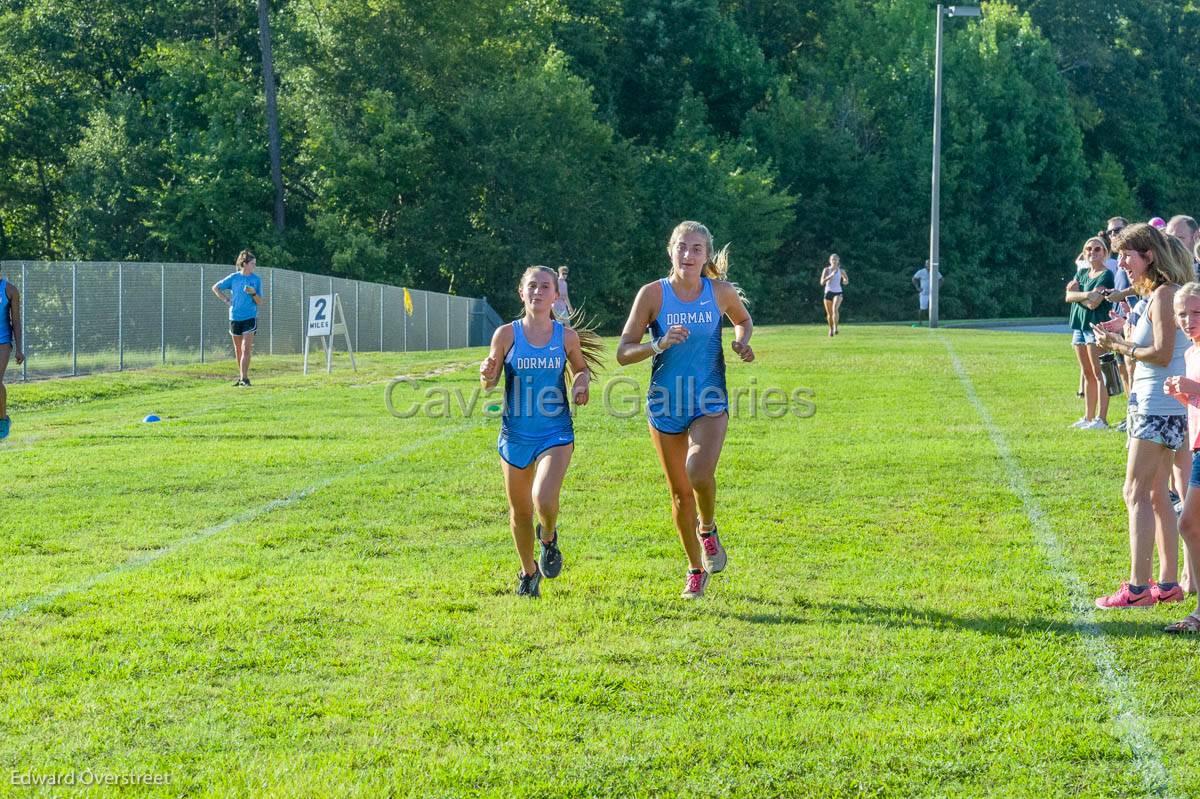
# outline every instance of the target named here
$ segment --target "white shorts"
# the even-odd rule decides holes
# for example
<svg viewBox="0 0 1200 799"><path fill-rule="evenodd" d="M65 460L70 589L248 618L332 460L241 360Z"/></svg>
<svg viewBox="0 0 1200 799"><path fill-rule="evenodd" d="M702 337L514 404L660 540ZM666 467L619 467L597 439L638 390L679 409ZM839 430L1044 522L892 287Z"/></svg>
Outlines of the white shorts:
<svg viewBox="0 0 1200 799"><path fill-rule="evenodd" d="M919 294L919 310L929 310L929 302L930 298L928 294Z"/></svg>

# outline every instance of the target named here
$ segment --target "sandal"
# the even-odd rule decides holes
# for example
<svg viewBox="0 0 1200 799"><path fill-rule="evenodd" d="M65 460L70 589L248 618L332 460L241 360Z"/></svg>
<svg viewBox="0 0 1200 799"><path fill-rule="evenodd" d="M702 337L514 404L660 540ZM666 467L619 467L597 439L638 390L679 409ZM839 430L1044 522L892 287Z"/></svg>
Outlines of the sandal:
<svg viewBox="0 0 1200 799"><path fill-rule="evenodd" d="M1171 634L1196 634L1200 633L1200 617L1194 612L1183 619L1164 628L1164 632Z"/></svg>

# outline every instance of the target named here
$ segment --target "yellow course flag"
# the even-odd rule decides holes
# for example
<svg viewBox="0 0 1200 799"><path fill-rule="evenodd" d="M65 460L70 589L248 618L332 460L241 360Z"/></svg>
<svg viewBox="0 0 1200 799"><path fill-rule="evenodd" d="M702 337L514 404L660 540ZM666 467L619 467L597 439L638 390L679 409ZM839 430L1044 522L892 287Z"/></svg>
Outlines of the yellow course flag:
<svg viewBox="0 0 1200 799"><path fill-rule="evenodd" d="M404 305L406 314L409 316L413 316L413 304L411 295L408 289L404 288Z"/></svg>

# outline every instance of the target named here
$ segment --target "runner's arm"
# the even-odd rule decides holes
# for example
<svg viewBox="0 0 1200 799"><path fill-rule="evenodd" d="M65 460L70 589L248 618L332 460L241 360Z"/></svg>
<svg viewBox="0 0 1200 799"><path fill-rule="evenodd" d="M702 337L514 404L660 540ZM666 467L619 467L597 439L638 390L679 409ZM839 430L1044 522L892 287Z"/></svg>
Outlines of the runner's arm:
<svg viewBox="0 0 1200 799"><path fill-rule="evenodd" d="M642 340L661 303L661 290L656 282L642 287L635 299L618 345L616 358L619 364L626 365L639 362L653 356L655 353L650 343L643 344Z"/></svg>

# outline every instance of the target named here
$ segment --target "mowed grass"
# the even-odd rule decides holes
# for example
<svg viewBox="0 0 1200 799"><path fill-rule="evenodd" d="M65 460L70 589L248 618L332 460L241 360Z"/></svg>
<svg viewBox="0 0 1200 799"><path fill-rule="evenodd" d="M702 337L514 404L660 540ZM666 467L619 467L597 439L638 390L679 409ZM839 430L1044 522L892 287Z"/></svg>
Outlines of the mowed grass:
<svg viewBox="0 0 1200 799"><path fill-rule="evenodd" d="M1092 593L1111 591L1127 571L1122 436L1066 428L1079 414L1073 353L1062 336L847 326L834 341L816 327L763 328L755 334L756 364L729 363L730 386L813 390L814 417L734 418L720 465L718 518L731 561L700 602L681 601L685 561L670 520L668 496L643 420L605 415L601 383L576 420L577 446L561 502L565 569L536 602L513 596L516 568L495 441L499 422L481 417L395 418L385 410L384 389L392 375L422 376L421 386L472 391L482 350L359 356L360 370L300 376L296 359L256 359L253 389L234 389L232 362L9 386L14 435L0 446L0 563L0 795L379 796L1189 796L1197 793L1198 642L1165 637L1159 628L1190 610L1181 606L1094 616L1171 782L1149 786L1127 744L1060 575L1052 571L1006 468L951 363L952 346L1000 429L1077 575ZM165 774L162 787L23 787L12 778L85 772L97 775ZM647 381L648 364L620 368L611 359L608 375Z"/></svg>

